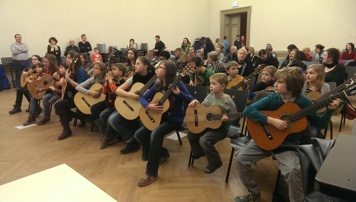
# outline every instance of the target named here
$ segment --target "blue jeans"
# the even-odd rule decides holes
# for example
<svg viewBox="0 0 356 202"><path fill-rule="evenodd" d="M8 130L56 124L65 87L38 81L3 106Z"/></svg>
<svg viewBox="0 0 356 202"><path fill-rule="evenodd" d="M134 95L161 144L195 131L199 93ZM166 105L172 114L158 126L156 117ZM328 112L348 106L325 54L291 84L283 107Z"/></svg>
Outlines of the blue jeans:
<svg viewBox="0 0 356 202"><path fill-rule="evenodd" d="M133 120L128 120L123 117L117 112L115 113L114 113L108 118L107 125L106 135L108 135L108 137L112 137L116 135L114 134L120 134L124 142L129 142L134 138L134 134L137 129L140 125L139 118L137 118Z"/></svg>
<svg viewBox="0 0 356 202"><path fill-rule="evenodd" d="M39 104L40 100L34 99L36 98L31 97L30 105L30 109L29 114L31 116L35 115L35 113L39 111L40 109L41 111L41 108Z"/></svg>
<svg viewBox="0 0 356 202"><path fill-rule="evenodd" d="M105 133L106 131L109 117L113 114L117 112L115 109L107 108L105 110L100 113L100 119L102 124L104 128Z"/></svg>
<svg viewBox="0 0 356 202"><path fill-rule="evenodd" d="M164 148L162 147L163 141L164 136L179 128L181 124L173 120L169 120L171 121L163 122L154 130L152 132L149 130L144 126L143 126L136 131L134 137L135 135L136 140L142 145L144 150L149 151L148 161L147 163L146 170L146 174L150 176L157 176L158 174L159 162L161 156L164 156L163 152L169 152Z"/></svg>
<svg viewBox="0 0 356 202"><path fill-rule="evenodd" d="M44 95L42 99L42 101L44 109L44 116L46 117L50 117L51 109L51 105L50 101L53 96L54 98L54 94L52 93L48 93Z"/></svg>

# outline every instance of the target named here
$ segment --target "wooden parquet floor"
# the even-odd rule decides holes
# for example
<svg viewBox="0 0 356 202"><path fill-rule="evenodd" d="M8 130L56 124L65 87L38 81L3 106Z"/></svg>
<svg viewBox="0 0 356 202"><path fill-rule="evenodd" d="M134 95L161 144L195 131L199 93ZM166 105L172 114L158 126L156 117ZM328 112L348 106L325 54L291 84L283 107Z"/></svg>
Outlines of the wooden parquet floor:
<svg viewBox="0 0 356 202"><path fill-rule="evenodd" d="M145 175L146 162L141 160L141 151L125 155L118 153L126 144L118 143L103 150L99 149L101 135L97 132L90 132L90 123L84 128L72 127L73 136L63 141L58 141L57 136L62 132L58 116L53 112L49 123L42 126L35 126L20 130L14 127L24 123L28 115L24 110L29 106L25 98L22 107L23 112L10 116L8 112L12 109L16 94L15 89L0 92L0 113L0 185L7 183L64 163L68 165L108 194L120 202L155 202L159 201L176 202L201 202L232 201L235 196L247 192L239 179L237 171L233 162L229 183L224 182L231 150L228 139L218 143L217 147L223 160L223 166L214 173L209 175L202 173L207 160L203 158L195 161L194 167L187 167L190 149L189 143L186 137L183 138L183 146L177 141L165 138L164 145L169 150L171 157L159 168L159 179L151 185L141 188L137 186L137 181ZM271 201L277 172L277 162L269 158L260 161L254 168L264 201ZM349 133L353 122L348 120L343 129L343 133ZM334 137L338 134L337 129L340 117L334 117Z"/></svg>

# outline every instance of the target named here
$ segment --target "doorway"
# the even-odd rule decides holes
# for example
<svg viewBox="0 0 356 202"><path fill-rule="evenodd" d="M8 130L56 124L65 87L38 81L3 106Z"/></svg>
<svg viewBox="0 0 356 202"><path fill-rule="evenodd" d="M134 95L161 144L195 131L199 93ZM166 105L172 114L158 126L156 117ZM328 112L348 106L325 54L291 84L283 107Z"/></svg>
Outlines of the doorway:
<svg viewBox="0 0 356 202"><path fill-rule="evenodd" d="M242 36L246 37L245 38L245 45L248 47L250 43L250 32L251 12L252 8L250 7L244 7L240 8L226 10L222 10L220 16L220 39L227 35L227 38L230 44L231 47L236 39L236 35L240 35L240 41Z"/></svg>

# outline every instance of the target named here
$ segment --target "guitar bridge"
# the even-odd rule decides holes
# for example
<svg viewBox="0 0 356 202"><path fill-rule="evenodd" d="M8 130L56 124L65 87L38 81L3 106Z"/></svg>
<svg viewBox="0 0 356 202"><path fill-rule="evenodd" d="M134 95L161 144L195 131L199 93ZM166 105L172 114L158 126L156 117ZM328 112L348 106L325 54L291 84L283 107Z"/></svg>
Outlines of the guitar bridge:
<svg viewBox="0 0 356 202"><path fill-rule="evenodd" d="M197 128L198 125L198 119L197 110L194 110L194 123Z"/></svg>
<svg viewBox="0 0 356 202"><path fill-rule="evenodd" d="M145 112L146 114L152 122L153 123L155 123L155 120L149 112L147 109Z"/></svg>
<svg viewBox="0 0 356 202"><path fill-rule="evenodd" d="M261 125L263 129L263 130L265 133L265 134L270 141L271 139L272 141L273 137L270 132L266 126L266 125L261 123Z"/></svg>

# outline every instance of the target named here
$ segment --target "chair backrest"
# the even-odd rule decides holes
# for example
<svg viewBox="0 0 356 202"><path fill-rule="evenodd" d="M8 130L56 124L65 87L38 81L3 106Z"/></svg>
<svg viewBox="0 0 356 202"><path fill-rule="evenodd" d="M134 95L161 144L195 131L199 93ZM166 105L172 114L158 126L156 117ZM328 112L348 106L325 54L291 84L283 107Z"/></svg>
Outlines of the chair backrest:
<svg viewBox="0 0 356 202"><path fill-rule="evenodd" d="M300 145L298 147L298 151L300 159L301 170L303 182L303 190L305 195L314 190L314 188L315 176L321 165L325 159L328 153L332 147L334 143L334 140L328 140L316 138L313 138L311 141L312 144Z"/></svg>
<svg viewBox="0 0 356 202"><path fill-rule="evenodd" d="M97 47L98 48L100 53L107 53L106 44L99 44L98 42Z"/></svg>
<svg viewBox="0 0 356 202"><path fill-rule="evenodd" d="M330 90L334 89L336 86L336 82L325 82L330 86Z"/></svg>
<svg viewBox="0 0 356 202"><path fill-rule="evenodd" d="M256 81L256 77L255 76L253 77L248 81L249 89L250 90L252 90L256 82L254 81Z"/></svg>
<svg viewBox="0 0 356 202"><path fill-rule="evenodd" d="M345 65L346 67L349 63L355 61L352 59L350 60L339 60L339 63Z"/></svg>
<svg viewBox="0 0 356 202"><path fill-rule="evenodd" d="M186 85L186 87L189 93L196 99L200 102L203 102L208 93L208 86L196 86Z"/></svg>
<svg viewBox="0 0 356 202"><path fill-rule="evenodd" d="M319 62L313 61L302 61L306 66L307 67L308 67L313 64L321 64Z"/></svg>
<svg viewBox="0 0 356 202"><path fill-rule="evenodd" d="M355 73L356 75L356 66L346 66L346 72L348 75L347 79L349 79L353 77L354 75Z"/></svg>
<svg viewBox="0 0 356 202"><path fill-rule="evenodd" d="M229 89L225 89L224 92L225 93L229 95L231 95L230 96L234 102L236 106L236 108L238 112L242 112L246 106L249 94L249 91L247 90L239 90Z"/></svg>

